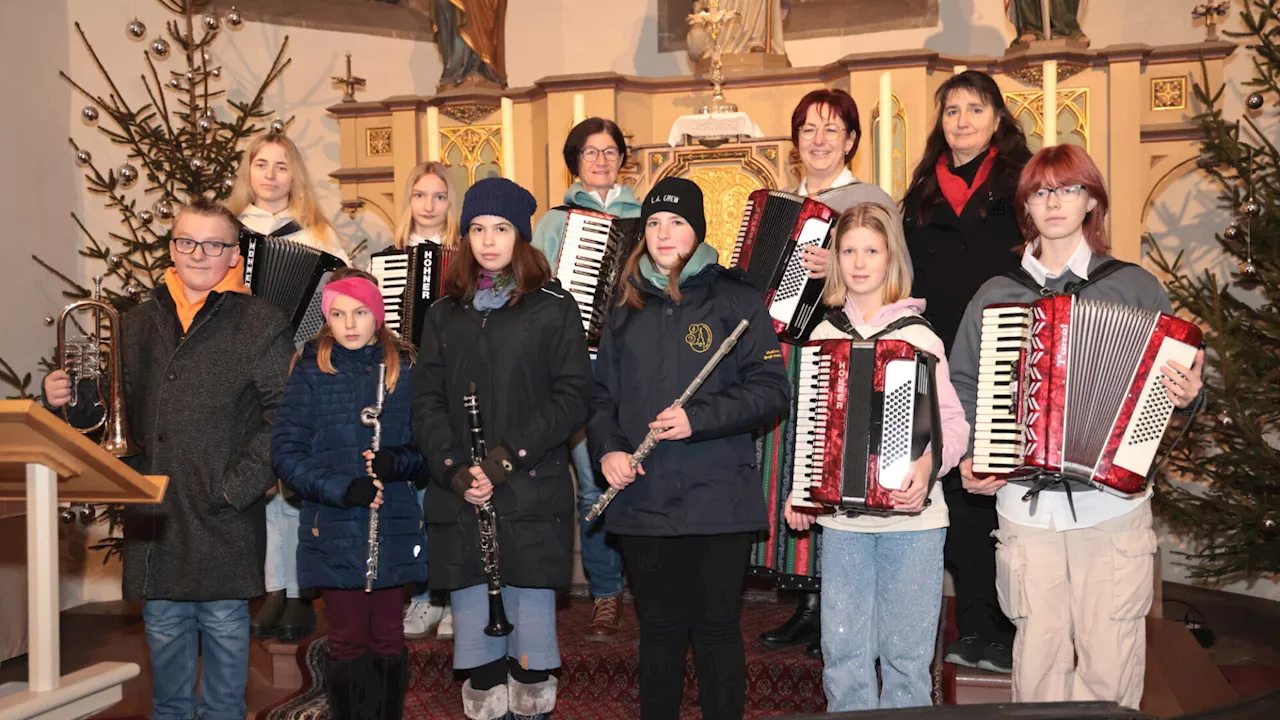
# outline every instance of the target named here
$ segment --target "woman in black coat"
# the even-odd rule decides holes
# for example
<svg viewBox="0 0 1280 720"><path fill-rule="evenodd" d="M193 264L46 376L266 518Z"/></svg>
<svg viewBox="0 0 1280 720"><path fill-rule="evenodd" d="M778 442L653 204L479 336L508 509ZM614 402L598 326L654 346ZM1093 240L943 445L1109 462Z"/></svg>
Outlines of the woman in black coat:
<svg viewBox="0 0 1280 720"><path fill-rule="evenodd" d="M588 431L589 445L611 487L622 490L605 513L605 529L617 535L640 614L640 677L641 717L646 720L678 716L686 655L691 637L704 719L735 720L743 717L746 682L740 619L740 594L754 534L768 526L752 434L777 417L787 407L789 386L776 334L760 294L747 283L743 272L719 267L716 250L706 244L702 192L686 179L667 178L654 185L642 207L645 236L625 265L621 306L613 311L603 336L596 369L597 384ZM681 409L669 408L743 318L750 324L732 351L721 360L699 390ZM652 429L660 441L645 461L632 468L630 455Z"/></svg>
<svg viewBox="0 0 1280 720"><path fill-rule="evenodd" d="M936 92L937 119L903 204L904 233L913 264L915 293L926 300L925 315L949 352L968 301L988 279L1018 268L1022 241L1013 200L1020 173L1031 155L1023 132L1008 110L992 77L972 69L949 78ZM998 523L991 498L963 492L957 470L943 478L950 520L944 557L956 584L957 622L962 638L947 649L945 659L949 662L1006 673L1011 672L1013 627L1002 613L996 598L994 540L989 536Z"/></svg>
<svg viewBox="0 0 1280 720"><path fill-rule="evenodd" d="M575 495L569 473L567 440L585 423L592 381L581 317L575 301L554 281L544 256L529 245L531 216L537 206L531 194L508 180L493 178L479 181L466 192L460 221L464 237L445 283L446 297L432 305L425 318L413 384L414 436L427 458L431 479L425 498L431 588L450 590L455 630L454 668L471 670L462 690L465 716L482 720L502 717L509 711L517 718L542 717L554 707L556 679L547 672L560 666L555 624L555 588L567 587L571 580ZM486 578L479 550L477 507L490 500L496 512L505 610L516 630L505 638L484 635L488 617ZM474 386L489 455L473 467L467 415L462 401Z"/></svg>

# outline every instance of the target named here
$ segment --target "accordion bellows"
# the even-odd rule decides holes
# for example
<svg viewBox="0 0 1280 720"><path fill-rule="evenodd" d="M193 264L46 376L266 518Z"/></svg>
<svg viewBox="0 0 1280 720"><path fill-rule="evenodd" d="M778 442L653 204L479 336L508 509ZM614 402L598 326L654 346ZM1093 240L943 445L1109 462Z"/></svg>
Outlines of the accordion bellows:
<svg viewBox="0 0 1280 720"><path fill-rule="evenodd" d="M758 189L750 194L729 264L743 268L751 285L762 292L776 330L783 340L793 343L803 342L823 318L820 305L824 281L811 278L803 264L802 248L807 246L829 248L831 241L830 235L838 215L833 209L815 200L783 191Z"/></svg>
<svg viewBox="0 0 1280 720"><path fill-rule="evenodd" d="M1060 295L1030 304L999 304L984 308L981 335L973 465L974 475L1032 479L1044 473L1056 473L1118 495L1131 495L1144 490L1174 409L1160 380L1162 367L1172 360L1190 368L1203 337L1199 327L1164 313L1101 301Z"/></svg>
<svg viewBox="0 0 1280 720"><path fill-rule="evenodd" d="M244 268L244 282L255 296L263 299L282 311L291 319L295 344L299 346L317 335L325 321L321 308L322 290L330 275L345 264L340 258L287 239L242 232L240 239Z"/></svg>

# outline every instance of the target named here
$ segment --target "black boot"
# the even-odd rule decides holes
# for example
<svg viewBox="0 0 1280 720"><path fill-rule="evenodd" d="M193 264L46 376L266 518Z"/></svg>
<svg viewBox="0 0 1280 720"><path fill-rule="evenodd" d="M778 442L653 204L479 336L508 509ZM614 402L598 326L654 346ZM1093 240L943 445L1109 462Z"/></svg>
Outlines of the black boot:
<svg viewBox="0 0 1280 720"><path fill-rule="evenodd" d="M251 636L259 638L275 637L280 620L285 608L285 590L267 593L265 602L251 620Z"/></svg>
<svg viewBox="0 0 1280 720"><path fill-rule="evenodd" d="M820 638L812 641L807 645L805 653L810 657L819 660L823 658Z"/></svg>
<svg viewBox="0 0 1280 720"><path fill-rule="evenodd" d="M794 615L777 628L762 633L758 640L767 647L775 649L810 643L820 637L820 592L802 592Z"/></svg>
<svg viewBox="0 0 1280 720"><path fill-rule="evenodd" d="M279 621L276 634L277 639L283 642L299 642L313 633L316 627L316 618L310 599L289 598L285 601L284 610Z"/></svg>
<svg viewBox="0 0 1280 720"><path fill-rule="evenodd" d="M402 720L405 696L409 683L409 673L408 652L406 647L400 655L371 655L371 662L369 691L366 697L366 717L370 720Z"/></svg>
<svg viewBox="0 0 1280 720"><path fill-rule="evenodd" d="M369 656L362 656L353 660L340 660L328 659L328 666L326 672L326 692L329 701L331 720L362 720L369 675Z"/></svg>

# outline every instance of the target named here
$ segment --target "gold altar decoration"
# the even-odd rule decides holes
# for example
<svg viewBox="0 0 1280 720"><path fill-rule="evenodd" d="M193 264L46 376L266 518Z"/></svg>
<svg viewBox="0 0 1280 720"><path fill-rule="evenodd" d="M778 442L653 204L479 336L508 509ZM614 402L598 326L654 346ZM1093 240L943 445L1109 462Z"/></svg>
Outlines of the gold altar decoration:
<svg viewBox="0 0 1280 720"><path fill-rule="evenodd" d="M1024 67L1008 72L1009 76L1028 86L1039 87L1043 86L1043 63L1033 63ZM1086 69L1087 66L1081 63L1076 63L1060 61L1057 66L1056 76L1058 83L1062 83Z"/></svg>
<svg viewBox="0 0 1280 720"><path fill-rule="evenodd" d="M464 187L470 187L476 180L501 175L502 153L501 125L471 126L441 129L441 159L449 167L451 178Z"/></svg>
<svg viewBox="0 0 1280 720"><path fill-rule="evenodd" d="M876 103L879 76L888 69L893 72L893 123L904 123L894 135L894 193L902 192L927 140L927 131L906 132L907 117L930 129L936 113L932 94L960 65L979 69L994 76L1019 123L1029 132L1033 149L1039 148L1043 108L1038 78L1046 59L1059 63L1058 120L1062 140L1084 146L1098 163L1112 197L1109 232L1117 258L1140 262L1145 200L1194 169L1200 131L1193 118L1204 109L1187 86L1178 109L1169 90L1156 93L1153 80L1200 77L1202 58L1210 87L1223 82L1225 59L1236 50L1232 43L1219 41L1162 47L1131 44L1100 48L1041 49L1000 57L947 56L924 48L845 56L822 66L735 75L724 88L761 129L763 138L727 142L717 148L665 145L673 122L700 105L694 101L708 84L698 77L634 77L608 72L543 78L529 86L498 91L470 90L334 104L328 110L337 121L340 144L339 169L331 173L345 209L378 216L391 228L403 207L404 183L412 169L437 147L461 188L501 168L502 137L495 113L504 97L512 101L515 180L535 194L539 214L560 204L569 180L559 154L578 105L587 115L609 118L628 130L631 159L618 178L641 196L661 177L678 174L707 184L709 233L718 250L725 249L738 228L731 209L749 189L792 187L799 180L798 161L790 139L789 114L803 95L821 87L846 89L863 107L863 140L849 167L861 181L874 179ZM389 154L378 154L387 145L367 131L390 128Z"/></svg>
<svg viewBox="0 0 1280 720"><path fill-rule="evenodd" d="M391 141L392 135L390 127L366 128L366 153L370 156L376 156L391 155L392 147Z"/></svg>
<svg viewBox="0 0 1280 720"><path fill-rule="evenodd" d="M1089 103L1089 89L1060 89L1057 93L1058 119L1058 143L1063 144L1075 144L1090 152ZM1044 96L1042 91L1015 91L1004 93L1006 104L1014 118L1023 127L1030 148L1034 153L1043 146L1043 112Z"/></svg>
<svg viewBox="0 0 1280 720"><path fill-rule="evenodd" d="M905 195L910 179L907 155L908 140L907 133L908 128L905 107L897 94L891 94L893 111L890 120L893 125L891 134L892 138L892 197L899 202ZM864 135L873 145L871 154L873 178L879 177L878 158L879 135L878 130L881 119L881 110L878 103L872 114L871 128Z"/></svg>
<svg viewBox="0 0 1280 720"><path fill-rule="evenodd" d="M690 26L702 26L710 35L712 39L711 78L713 89L712 101L701 108L700 113L708 114L734 112L738 110L737 106L726 101L723 92L724 77L723 72L721 34L725 25L738 18L741 14L737 10L726 11L719 8L719 0L709 0L706 8L700 12L689 15L687 19Z"/></svg>
<svg viewBox="0 0 1280 720"><path fill-rule="evenodd" d="M1187 77L1176 77L1154 78L1151 81L1151 109L1155 111L1180 110L1186 108L1187 88Z"/></svg>

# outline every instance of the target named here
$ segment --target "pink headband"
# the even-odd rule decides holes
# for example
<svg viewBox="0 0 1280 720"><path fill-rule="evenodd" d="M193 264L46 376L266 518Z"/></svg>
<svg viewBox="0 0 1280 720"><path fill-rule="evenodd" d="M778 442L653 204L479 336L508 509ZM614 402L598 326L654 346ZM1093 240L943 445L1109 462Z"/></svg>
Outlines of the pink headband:
<svg viewBox="0 0 1280 720"><path fill-rule="evenodd" d="M376 328L382 328L385 316L385 308L380 290L375 284L363 278L357 277L350 277L327 283L322 292L322 313L327 322L330 310L335 297L340 294L353 298L368 307L374 315L376 323Z"/></svg>

